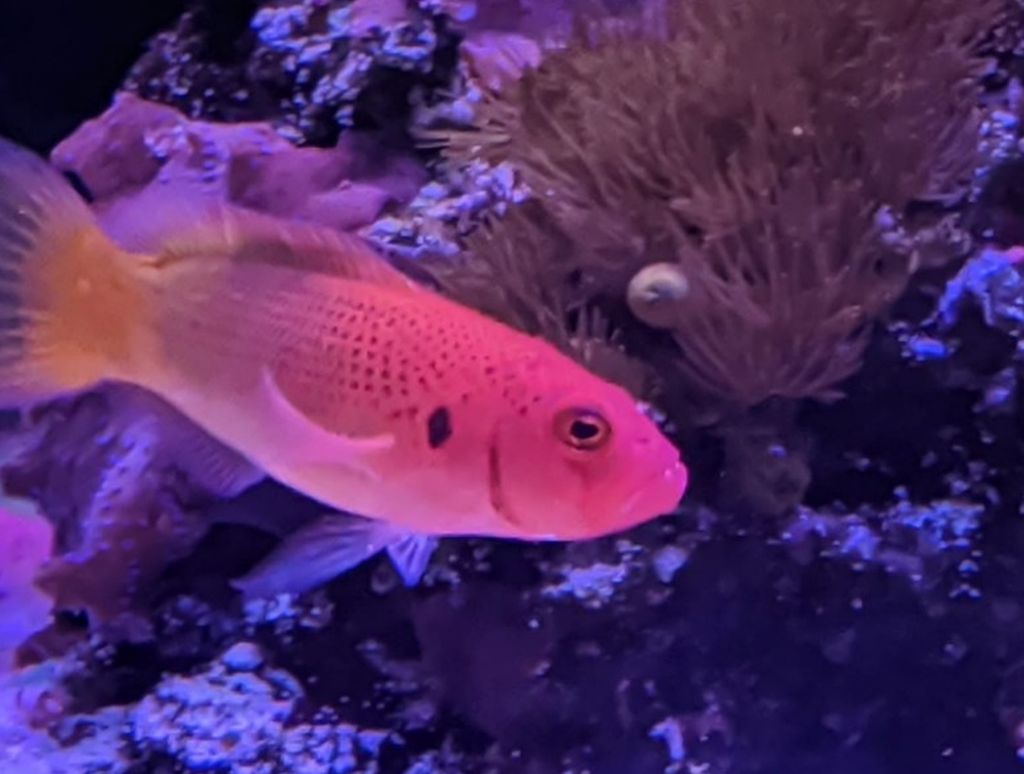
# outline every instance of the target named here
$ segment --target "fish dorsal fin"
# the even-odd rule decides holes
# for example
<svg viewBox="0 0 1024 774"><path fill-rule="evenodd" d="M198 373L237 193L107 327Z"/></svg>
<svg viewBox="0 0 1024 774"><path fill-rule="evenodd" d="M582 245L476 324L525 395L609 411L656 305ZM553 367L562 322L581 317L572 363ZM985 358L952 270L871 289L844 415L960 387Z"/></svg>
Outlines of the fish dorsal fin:
<svg viewBox="0 0 1024 774"><path fill-rule="evenodd" d="M281 390L270 368L264 368L262 387L281 437L280 442L288 446L290 456L308 466L336 466L352 470L373 479L379 479L379 475L367 459L377 453L386 451L394 446L395 438L389 434L366 437L354 437L335 432L320 425L294 405Z"/></svg>
<svg viewBox="0 0 1024 774"><path fill-rule="evenodd" d="M148 253L157 267L188 259L214 260L219 257L241 262L264 263L404 289L422 289L420 285L395 268L363 239L358 236L308 222L288 220L221 201L159 191L152 194L144 193L127 207L111 209L104 219L113 236L128 249Z"/></svg>

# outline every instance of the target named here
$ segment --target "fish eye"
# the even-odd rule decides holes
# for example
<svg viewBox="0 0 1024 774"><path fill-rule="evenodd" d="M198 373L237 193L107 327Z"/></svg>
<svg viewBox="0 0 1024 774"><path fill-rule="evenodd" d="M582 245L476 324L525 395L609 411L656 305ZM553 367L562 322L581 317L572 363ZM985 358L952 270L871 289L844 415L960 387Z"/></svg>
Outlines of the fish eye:
<svg viewBox="0 0 1024 774"><path fill-rule="evenodd" d="M555 430L558 437L563 443L575 449L587 451L594 451L605 445L611 435L611 428L607 420L598 412L587 409L574 408L561 411L555 418Z"/></svg>

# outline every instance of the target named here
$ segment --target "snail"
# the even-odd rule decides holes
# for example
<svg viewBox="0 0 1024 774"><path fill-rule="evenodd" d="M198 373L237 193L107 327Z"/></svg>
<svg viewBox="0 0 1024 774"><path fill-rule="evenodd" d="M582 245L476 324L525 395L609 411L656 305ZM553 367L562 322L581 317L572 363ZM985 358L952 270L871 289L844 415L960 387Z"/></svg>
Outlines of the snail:
<svg viewBox="0 0 1024 774"><path fill-rule="evenodd" d="M630 281L627 290L627 302L631 311L641 321L654 328L673 328L678 322L678 303L691 293L691 285L681 267L673 263L662 262L648 265L636 273Z"/></svg>

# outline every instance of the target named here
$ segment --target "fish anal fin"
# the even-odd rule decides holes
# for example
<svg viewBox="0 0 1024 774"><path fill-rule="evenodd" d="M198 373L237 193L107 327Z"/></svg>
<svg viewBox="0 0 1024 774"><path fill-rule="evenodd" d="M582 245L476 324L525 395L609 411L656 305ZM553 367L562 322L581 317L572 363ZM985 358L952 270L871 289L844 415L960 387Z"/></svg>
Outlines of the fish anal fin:
<svg viewBox="0 0 1024 774"><path fill-rule="evenodd" d="M122 422L155 421L161 458L182 472L192 482L213 495L223 498L232 498L265 478L266 474L244 456L215 438L160 396L147 390L128 384L113 382L103 388Z"/></svg>
<svg viewBox="0 0 1024 774"><path fill-rule="evenodd" d="M197 484L217 496L227 498L236 496L265 478L265 473L242 455L218 441L199 427L182 420L182 426L176 428L172 438L172 458L178 468Z"/></svg>

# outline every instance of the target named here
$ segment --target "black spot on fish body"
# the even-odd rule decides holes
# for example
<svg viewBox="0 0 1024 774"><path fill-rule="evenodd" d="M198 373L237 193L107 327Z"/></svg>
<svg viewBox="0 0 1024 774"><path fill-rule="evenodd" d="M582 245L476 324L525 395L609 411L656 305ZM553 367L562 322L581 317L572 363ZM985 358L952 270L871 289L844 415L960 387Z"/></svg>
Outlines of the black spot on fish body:
<svg viewBox="0 0 1024 774"><path fill-rule="evenodd" d="M452 435L451 413L447 407L442 406L435 409L430 415L427 422L428 436L428 441L430 448L437 449L447 441Z"/></svg>

